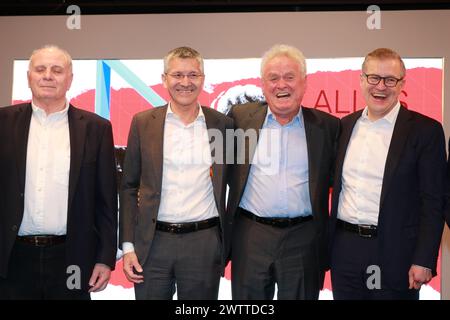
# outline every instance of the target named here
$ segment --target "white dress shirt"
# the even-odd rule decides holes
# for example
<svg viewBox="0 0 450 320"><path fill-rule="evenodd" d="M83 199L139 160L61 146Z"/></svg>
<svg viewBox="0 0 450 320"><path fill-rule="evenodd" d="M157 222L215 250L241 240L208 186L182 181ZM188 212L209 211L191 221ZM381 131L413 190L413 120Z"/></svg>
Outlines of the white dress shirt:
<svg viewBox="0 0 450 320"><path fill-rule="evenodd" d="M385 116L375 121L370 121L368 117L368 107L364 109L362 114L355 124L347 149L342 172L342 189L340 193L337 218L341 220L355 224L378 225L378 220L380 205L380 200L386 160L395 124L400 108L400 102Z"/></svg>
<svg viewBox="0 0 450 320"><path fill-rule="evenodd" d="M163 171L161 199L158 214L158 221L173 223L182 223L199 221L219 216L215 202L211 177L212 158L205 118L201 106L196 119L192 123L185 125L178 116L172 111L170 103L167 110L164 128L163 157ZM123 242L122 247L124 254L134 251L134 244L130 242Z"/></svg>
<svg viewBox="0 0 450 320"><path fill-rule="evenodd" d="M67 112L70 104L66 101L66 107L61 111L46 116L45 111L32 103L32 114L29 131L27 147L24 210L23 219L18 234L22 236L46 234L53 235L66 235L67 223L68 199L68 192L70 161L70 142Z"/></svg>
<svg viewBox="0 0 450 320"><path fill-rule="evenodd" d="M179 223L199 221L219 216L215 202L211 177L212 160L208 134L204 115L200 106L198 116L192 123L185 125L178 116L172 111L169 103L164 129L163 164L163 170L161 200L157 220L172 223Z"/></svg>

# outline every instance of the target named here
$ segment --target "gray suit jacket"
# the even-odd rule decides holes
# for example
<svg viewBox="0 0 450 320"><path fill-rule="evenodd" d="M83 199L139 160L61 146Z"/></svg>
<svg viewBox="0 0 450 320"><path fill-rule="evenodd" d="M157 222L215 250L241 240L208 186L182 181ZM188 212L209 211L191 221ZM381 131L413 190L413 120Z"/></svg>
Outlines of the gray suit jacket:
<svg viewBox="0 0 450 320"><path fill-rule="evenodd" d="M145 263L154 235L161 197L163 169L163 139L164 127L167 110L166 106L156 108L139 113L133 118L128 139L128 144L124 164L124 168L120 194L120 225L119 240L121 246L123 242L132 242L141 265ZM226 173L227 167L225 163L226 152L223 152L223 162L212 164L212 183L216 205L219 213L223 250L223 262L225 262L225 248L228 241L228 223L225 213ZM218 129L223 135L223 150L227 150L225 135L226 129L233 129L233 121L225 115L207 107L202 107L208 129ZM214 160L214 150L212 149L212 156Z"/></svg>
<svg viewBox="0 0 450 320"><path fill-rule="evenodd" d="M318 110L302 107L302 112L304 120L308 154L309 176L309 186L312 209L320 241L319 257L321 266L323 270L328 269L327 248L327 228L329 212L329 189L331 185L334 166L335 155L340 126L339 120L333 116ZM237 143L236 147L241 149L242 154L247 148L245 163L233 166L229 181L230 187L230 191L228 200L227 211L230 216L235 215L243 194L247 181L250 170L250 163L255 151L255 148L248 150L250 146ZM234 106L230 111L228 115L234 119L235 128L244 130L253 129L257 131L259 138L259 132L263 125L267 112L268 104L252 103Z"/></svg>

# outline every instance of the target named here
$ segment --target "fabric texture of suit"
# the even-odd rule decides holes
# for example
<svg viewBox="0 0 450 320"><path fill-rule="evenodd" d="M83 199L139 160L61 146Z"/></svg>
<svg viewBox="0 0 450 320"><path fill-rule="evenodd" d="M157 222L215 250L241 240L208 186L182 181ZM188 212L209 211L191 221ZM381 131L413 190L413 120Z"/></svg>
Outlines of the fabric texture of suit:
<svg viewBox="0 0 450 320"><path fill-rule="evenodd" d="M408 278L408 272L412 264L430 268L436 276L436 267L443 226L442 212L443 208L443 197L446 169L445 139L442 127L437 121L401 106L395 125L387 156L384 173L380 201L377 238L378 242L378 258L380 263L381 277L381 287L393 290L407 290L409 285ZM348 145L355 125L362 113L362 109L341 119L342 128L336 161L335 180L332 201L332 210L330 222L330 233L332 242L336 226L339 197L342 185L342 170Z"/></svg>
<svg viewBox="0 0 450 320"><path fill-rule="evenodd" d="M318 254L319 264L323 272L328 269L327 252L327 238L329 210L329 192L332 180L332 173L339 130L339 120L331 115L318 110L302 107L302 113L304 122L308 153L309 183L310 196L314 221L319 240L319 250ZM248 179L251 163L256 147L237 143L236 147L245 155L245 163L234 165L229 179L230 189L227 208L228 215L235 218ZM265 120L268 108L266 103L251 103L233 106L228 115L235 120L235 128L245 130L254 129L259 134Z"/></svg>
<svg viewBox="0 0 450 320"><path fill-rule="evenodd" d="M78 109L70 105L68 111L68 117L71 158L70 162L66 244L66 257L67 265L78 265L81 271L81 287L85 290L89 288L88 282L95 264L100 263L107 265L113 270L115 268L117 245L117 190L112 128L110 122L92 113ZM32 110L30 102L0 109L0 137L1 141L0 156L0 231L0 276L7 277L9 258L23 217L27 143Z"/></svg>
<svg viewBox="0 0 450 320"><path fill-rule="evenodd" d="M125 160L120 196L120 245L124 242L130 242L134 244L135 251L141 265L145 263L155 234L155 230L161 197L163 169L163 159L164 127L168 105L141 112L134 116L131 124ZM233 129L233 123L231 119L213 109L202 107L205 118L207 129L218 129L223 135L223 161L213 162L211 175L214 197L219 214L223 249L222 256L223 263L225 264L225 250L228 240L228 219L225 214L226 176L227 171L226 158L226 129ZM214 159L216 150L212 149L212 158Z"/></svg>
<svg viewBox="0 0 450 320"><path fill-rule="evenodd" d="M446 199L445 216L445 220L447 224L447 225L450 229L450 156L449 154L447 165L447 177L446 184L447 182L446 189ZM449 151L450 149L450 139L449 141Z"/></svg>

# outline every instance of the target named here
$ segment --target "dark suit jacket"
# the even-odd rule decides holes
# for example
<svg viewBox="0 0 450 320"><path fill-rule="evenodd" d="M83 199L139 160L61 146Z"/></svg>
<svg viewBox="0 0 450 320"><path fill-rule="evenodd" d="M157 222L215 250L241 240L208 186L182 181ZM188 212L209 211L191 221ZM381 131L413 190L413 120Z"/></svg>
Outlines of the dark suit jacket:
<svg viewBox="0 0 450 320"><path fill-rule="evenodd" d="M327 252L327 237L329 209L329 193L332 180L332 174L339 131L339 120L333 116L318 110L302 107L308 154L309 178L309 186L312 209L319 239L320 250L319 254L320 264L323 270L328 269ZM256 148L250 149L238 140L236 147L245 153L245 164L238 164L233 166L229 181L230 185L230 191L228 200L227 211L230 216L235 215L243 194L248 178L250 170L250 163ZM258 137L266 116L268 108L267 104L251 103L235 106L230 110L229 115L235 122L235 128L244 130L253 129L257 131ZM245 152L246 148L250 152Z"/></svg>
<svg viewBox="0 0 450 320"><path fill-rule="evenodd" d="M141 266L145 263L154 235L161 197L163 169L163 155L164 127L167 110L166 106L155 108L139 113L134 116L131 124L124 166L120 195L120 246L124 242L132 242ZM221 229L223 252L225 253L225 242L228 242L228 235L226 227L228 223L225 213L226 171L226 166L225 162L226 152L223 152L223 163L212 163L212 183L215 201L219 214ZM223 150L227 150L225 135L226 129L233 129L233 123L231 119L220 113L207 107L202 107L208 129L218 129L223 135ZM214 152L218 152L211 149L212 155L214 160Z"/></svg>
<svg viewBox="0 0 450 320"><path fill-rule="evenodd" d="M412 264L418 265L430 268L435 276L438 253L443 226L442 212L443 208L443 197L446 168L445 139L442 127L437 121L415 112L408 110L402 106L397 117L386 161L381 194L378 227L379 254L382 286L386 288L406 290L408 283L408 271ZM362 114L361 110L341 119L342 131L339 141L339 147L336 161L335 180L332 201L331 234L334 233L342 181L342 169L348 144L355 124Z"/></svg>
<svg viewBox="0 0 450 320"><path fill-rule="evenodd" d="M103 263L114 269L117 246L117 197L116 174L112 130L110 122L92 113L78 109L70 105L68 115L71 154L69 178L69 189L67 219L66 255L67 265L78 265L81 270L81 287L86 290L95 263ZM0 276L6 277L11 252L23 217L26 162L28 136L32 110L30 102L0 109L0 258Z"/></svg>
<svg viewBox="0 0 450 320"><path fill-rule="evenodd" d="M448 163L447 162L447 167L446 194L446 199L445 216L445 220L447 224L447 225L450 229L450 154L449 154ZM450 152L450 141L449 139L449 151Z"/></svg>

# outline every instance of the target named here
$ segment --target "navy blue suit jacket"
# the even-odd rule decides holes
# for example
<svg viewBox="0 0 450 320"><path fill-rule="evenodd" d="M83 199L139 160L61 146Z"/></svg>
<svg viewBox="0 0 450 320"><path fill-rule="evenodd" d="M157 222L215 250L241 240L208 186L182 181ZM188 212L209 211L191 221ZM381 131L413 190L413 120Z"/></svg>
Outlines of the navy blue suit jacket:
<svg viewBox="0 0 450 320"><path fill-rule="evenodd" d="M443 129L440 123L416 112L410 111L401 105L395 125L386 161L381 194L378 227L379 252L382 287L403 290L409 286L408 277L408 271L412 264L429 267L436 276L436 267L443 226L442 212L443 208L446 168L446 162L445 139ZM332 209L330 223L331 242L335 231L339 198L342 182L342 169L349 141L355 124L362 114L360 110L341 119L341 133L336 161L335 180L332 199Z"/></svg>

